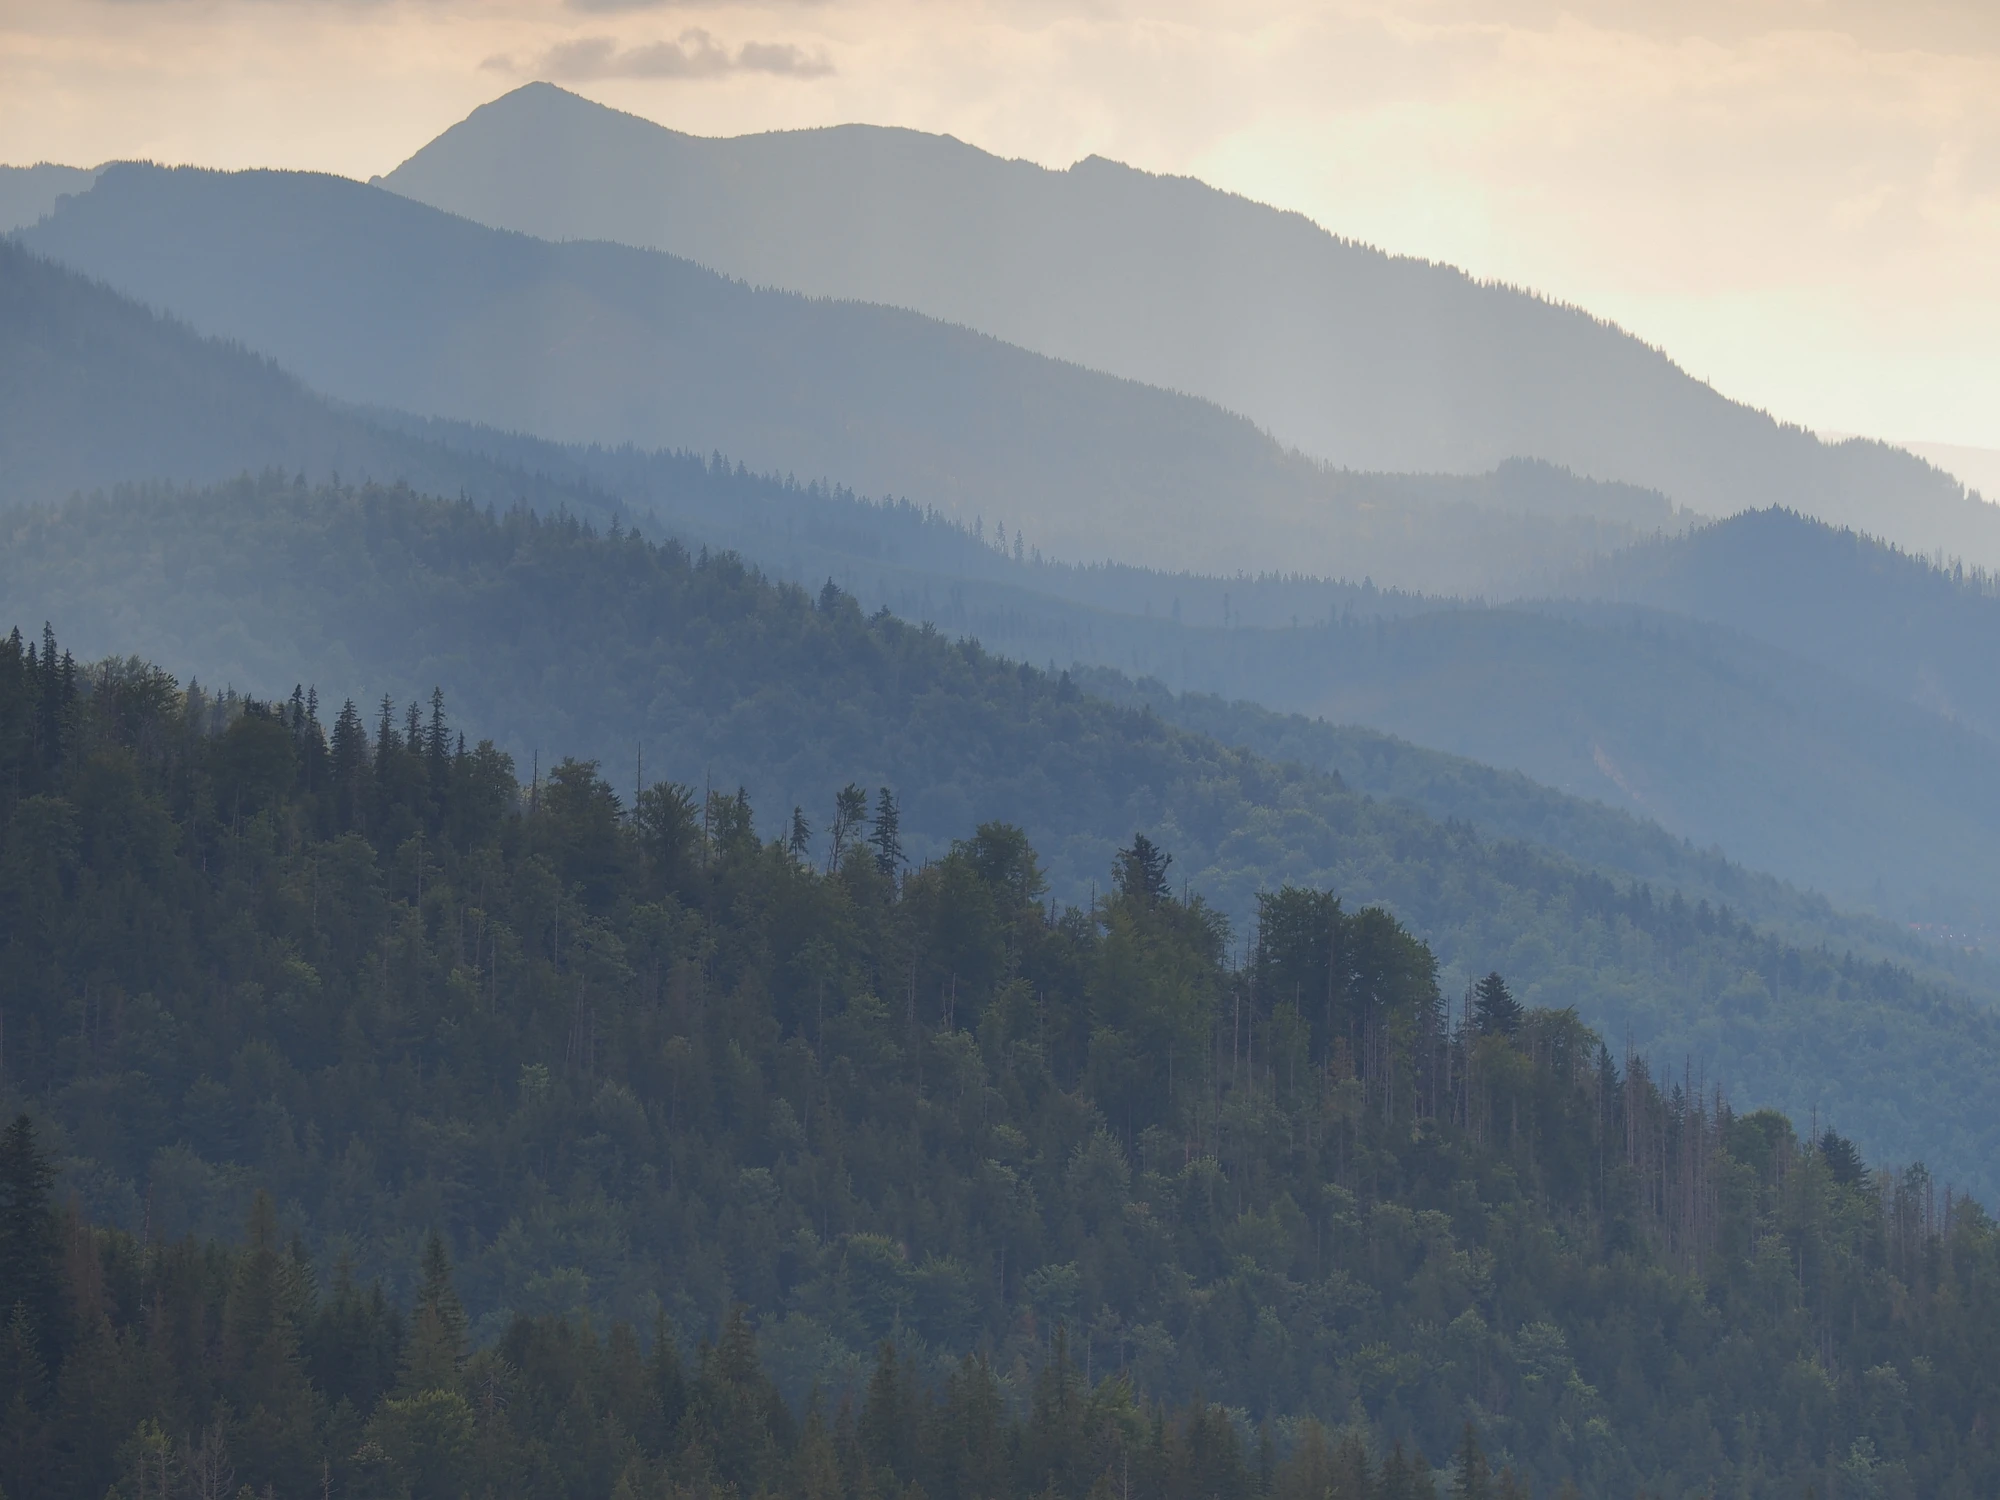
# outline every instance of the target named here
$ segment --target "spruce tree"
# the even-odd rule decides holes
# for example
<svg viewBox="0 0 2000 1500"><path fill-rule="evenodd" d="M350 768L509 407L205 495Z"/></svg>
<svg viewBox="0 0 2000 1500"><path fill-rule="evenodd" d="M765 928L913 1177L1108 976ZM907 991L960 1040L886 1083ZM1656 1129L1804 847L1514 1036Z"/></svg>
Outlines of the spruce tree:
<svg viewBox="0 0 2000 1500"><path fill-rule="evenodd" d="M65 1330L58 1231L50 1196L55 1174L37 1144L33 1121L23 1112L0 1135L0 1320L19 1316L39 1358L51 1374L59 1367Z"/></svg>
<svg viewBox="0 0 2000 1500"><path fill-rule="evenodd" d="M1490 972L1474 986L1474 1024L1480 1035L1512 1036L1518 1032L1524 1009L1514 998L1499 972Z"/></svg>
<svg viewBox="0 0 2000 1500"><path fill-rule="evenodd" d="M1116 863L1116 879L1118 890L1127 897L1149 905L1166 898L1170 890L1167 873L1173 857L1161 850L1142 833L1137 833L1130 847L1119 852Z"/></svg>
<svg viewBox="0 0 2000 1500"><path fill-rule="evenodd" d="M1822 1134L1817 1144L1821 1156L1835 1182L1845 1188L1859 1185L1865 1176L1866 1168L1854 1143L1829 1127Z"/></svg>
<svg viewBox="0 0 2000 1500"><path fill-rule="evenodd" d="M455 1388L465 1351L467 1318L453 1284L450 1261L442 1236L434 1229L426 1240L423 1255L422 1279L412 1320L411 1333L406 1353L402 1387L408 1391Z"/></svg>
<svg viewBox="0 0 2000 1500"><path fill-rule="evenodd" d="M894 1344L886 1341L880 1346L876 1366L867 1386L858 1424L858 1437L862 1454L885 1494L893 1492L894 1484L910 1474L910 1397Z"/></svg>
<svg viewBox="0 0 2000 1500"><path fill-rule="evenodd" d="M1490 1469L1473 1424L1468 1421L1464 1426L1459 1446L1455 1456L1453 1481L1451 1493L1455 1500L1491 1500L1492 1492Z"/></svg>
<svg viewBox="0 0 2000 1500"><path fill-rule="evenodd" d="M893 876L902 863L904 856L899 834L900 815L898 806L889 788L885 786L879 789L875 818L868 841L875 851L877 867L885 875Z"/></svg>

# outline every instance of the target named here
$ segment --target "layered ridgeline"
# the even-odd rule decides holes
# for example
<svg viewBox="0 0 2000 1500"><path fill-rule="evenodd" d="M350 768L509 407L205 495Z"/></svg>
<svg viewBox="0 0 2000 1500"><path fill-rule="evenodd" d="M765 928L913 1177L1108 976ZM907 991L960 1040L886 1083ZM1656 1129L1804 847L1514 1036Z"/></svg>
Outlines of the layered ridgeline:
<svg viewBox="0 0 2000 1500"><path fill-rule="evenodd" d="M711 140L679 133L538 82L479 109L380 181L401 193L487 224L556 239L601 239L665 250L753 283L913 308L1060 358L1214 401L1317 457L1358 469L1476 472L1518 455L1644 486L1711 516L1781 503L1915 547L2000 565L2000 510L1968 498L1958 482L1906 451L1858 441L1832 445L1725 398L1628 334L1576 308L1337 238L1307 220L1184 179L1156 176L1092 156L1062 172L996 158L953 139L862 125Z"/></svg>
<svg viewBox="0 0 2000 1500"><path fill-rule="evenodd" d="M1967 609L1942 607L1914 634L1896 573L1824 565L1841 548L1811 522L1789 520L1802 568L1792 594L1816 597L1873 647L1872 695L1838 676L1841 655L1794 633L1780 639L1820 665L1668 621L1465 609L1428 597L1303 577L1202 576L1050 561L1017 527L955 521L912 504L873 504L837 487L786 484L683 455L553 444L458 423L358 412L316 399L271 365L165 321L73 273L0 246L0 297L11 337L0 341L0 499L50 498L83 487L147 478L204 479L272 465L314 477L406 479L420 488L599 517L649 515L695 545L737 549L777 577L817 588L831 575L859 599L1036 664L1105 663L1184 691L1253 698L1272 708L1373 725L1659 821L1679 836L1885 914L1973 933L1988 927L2000 873L1986 752L1941 718L1928 664L1957 662L1945 630L1968 623ZM143 520L69 530L66 545L87 555L16 552L5 572L11 598L28 619L59 615L101 650L159 622L178 669L233 673L247 683L309 663L346 681L424 686L404 679L404 659L334 661L257 647L270 622L252 605L240 620L209 609L199 630L176 599L208 592L207 572L156 574ZM1475 480L1350 476L1379 514L1425 513L1452 493L1486 513L1528 510L1566 494L1579 506L1602 488L1516 462ZM1759 532L1745 523L1700 546L1724 563ZM1258 733L1247 710L1202 723L1237 744ZM1368 779L1370 758L1331 757L1360 789L1409 791ZM1944 675L1954 703L1980 687L1976 671ZM222 587L250 588L260 561L246 556ZM1961 587L1912 563L1947 607ZM1615 868L1656 878L1657 864L1610 859ZM239 537L208 540L215 557L240 550ZM1421 805L1462 817L1469 809L1457 799Z"/></svg>
<svg viewBox="0 0 2000 1500"><path fill-rule="evenodd" d="M588 506L587 496L465 450L455 452L335 407L265 358L195 332L0 239L0 506L60 499L72 493L146 481L209 482L263 470L397 480L444 493L465 492L501 503Z"/></svg>
<svg viewBox="0 0 2000 1500"><path fill-rule="evenodd" d="M1751 1103L1778 1103L1801 1116L1838 1097L1843 1129L1879 1155L1923 1159L1953 1181L1982 1187L1995 1125L1992 1018L1885 960L1895 952L1860 924L1751 880L1743 906L1781 924L1766 930L1706 904L1360 795L1327 774L1276 764L1079 692L1072 682L881 614L868 619L846 594L771 586L736 560L514 513L504 517L391 491L342 492L248 482L219 491L70 506L55 520L28 516L9 533L6 564L57 581L64 601L168 660L201 662L210 682L315 684L328 702L389 691L401 705L448 684L456 712L530 771L572 746L629 789L643 765L698 785L745 789L769 833L801 805L819 823L835 786L894 787L911 855L937 857L966 829L997 818L1026 829L1061 900L1084 905L1136 827L1176 852L1176 869L1245 932L1259 892L1306 881L1389 907L1438 951L1449 995L1494 966L1507 971L1530 1003L1577 1006L1589 1022L1657 1057L1694 1057ZM91 656L116 646L79 635Z"/></svg>
<svg viewBox="0 0 2000 1500"><path fill-rule="evenodd" d="M1724 624L1974 728L1989 737L2000 737L2000 682L1992 667L2000 657L2000 590L1991 574L1975 569L1941 567L1854 532L1830 530L1787 511L1752 513L1675 538L1635 545L1555 584L1553 591L1570 597L1631 603Z"/></svg>
<svg viewBox="0 0 2000 1500"><path fill-rule="evenodd" d="M1618 808L1731 858L1829 893L1841 902L1974 939L2000 921L2000 801L1991 772L2000 707L1982 641L2000 651L2000 608L1980 574L1948 570L1796 514L1762 511L1643 545L1551 582L1568 600L1523 599L1498 609L1308 576L1194 574L1050 560L1024 536L972 531L916 506L875 504L838 488L789 486L677 455L546 445L458 423L402 421L412 434L620 499L691 539L739 551L778 578L815 588L830 576L860 600L1037 664L1099 663L1156 683L1147 700L1172 717L1174 690L1380 730ZM1295 754L1385 792L1353 750L1372 739L1322 727L1310 735L1283 734ZM1487 505L1513 505L1542 482L1532 466L1513 462L1477 482ZM1203 730L1265 750L1257 709L1196 710ZM1389 504L1404 480L1375 478ZM1424 801L1427 809L1462 814L1462 804Z"/></svg>
<svg viewBox="0 0 2000 1500"><path fill-rule="evenodd" d="M0 166L0 234L32 225L49 212L63 195L87 190L96 176L95 170L42 163L31 166Z"/></svg>
<svg viewBox="0 0 2000 1500"><path fill-rule="evenodd" d="M1494 973L1459 1008L1440 995L1437 958L1387 914L1296 885L1266 891L1238 963L1223 922L1144 835L1115 853L1088 908L1051 906L1029 841L989 821L920 866L907 862L894 796L841 792L830 829L784 819L761 841L743 797L651 782L629 809L591 766L563 760L520 786L504 754L455 735L441 702L365 725L354 707L210 697L135 662L84 669L51 638L0 645L0 991L8 1025L0 1106L34 1108L0 1139L0 1245L7 1257L0 1479L20 1500L170 1492L452 1496L1123 1496L1410 1500L1431 1494L1417 1456L1455 1465L1457 1493L1989 1494L2000 1237L1981 1210L1919 1169L1872 1175L1842 1135L1813 1138L1608 1049L1570 1013L1529 1007ZM900 626L865 624L833 600L808 633L826 663L869 648L913 677L927 650ZM1059 744L1105 739L1118 715L991 668L987 680L1045 703ZM685 586L723 599L726 577L678 563ZM1807 959L1791 977L1805 989L1842 981ZM248 1223L241 1249L194 1240Z"/></svg>
<svg viewBox="0 0 2000 1500"><path fill-rule="evenodd" d="M1673 522L1673 509L1656 494L1619 485L1582 486L1556 469L1540 468L1527 496L1470 482L1380 483L1331 470L1282 447L1248 421L1196 399L1086 370L901 310L751 288L667 255L603 244L554 244L483 228L379 189L308 173L223 174L119 164L22 236L26 244L213 334L239 340L334 397L575 441L723 451L759 470L836 477L866 493L905 495L964 520L1026 528L1063 555L1189 566L1266 567L1281 559L1313 571L1454 590L1512 586Z"/></svg>

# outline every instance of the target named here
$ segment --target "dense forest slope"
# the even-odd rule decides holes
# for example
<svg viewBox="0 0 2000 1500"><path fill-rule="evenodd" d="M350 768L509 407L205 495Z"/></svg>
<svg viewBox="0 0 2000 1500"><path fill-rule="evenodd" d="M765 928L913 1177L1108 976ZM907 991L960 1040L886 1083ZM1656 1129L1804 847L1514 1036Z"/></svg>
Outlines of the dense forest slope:
<svg viewBox="0 0 2000 1500"><path fill-rule="evenodd" d="M1984 1188L1999 1130L2000 1028L1988 1012L1884 962L1853 960L1841 935L1794 943L1719 910L1357 794L1326 774L1275 764L1081 693L1073 683L885 615L866 619L847 595L773 587L729 556L694 557L669 545L385 491L348 492L246 482L214 491L70 505L58 518L24 515L9 528L0 564L43 580L32 595L9 582L0 593L17 610L51 598L88 617L75 642L93 656L140 638L158 660L196 664L211 683L315 683L324 699L412 701L448 684L455 712L533 771L563 749L601 761L613 784L628 787L643 764L697 785L746 789L765 833L779 831L796 805L819 823L837 786L893 787L912 856L938 856L962 830L999 818L1026 829L1060 898L1086 905L1119 847L1142 828L1176 854L1176 870L1243 930L1260 891L1307 881L1386 906L1436 948L1450 995L1492 966L1505 969L1532 1003L1567 1006L1654 1057L1696 1057L1746 1103L1776 1103L1801 1115L1838 1097L1843 1128L1881 1156L1924 1159L1951 1180Z"/></svg>
<svg viewBox="0 0 2000 1500"><path fill-rule="evenodd" d="M861 601L1036 664L1098 663L1175 688L1381 730L1619 808L1744 863L1826 891L1845 903L1970 935L1991 931L2000 881L2000 803L1993 790L1994 743L1894 674L1844 676L1835 652L1800 653L1795 631L1777 649L1754 638L1755 617L1721 629L1639 608L1541 604L1489 608L1298 576L1227 577L1017 558L913 507L879 506L838 491L796 491L673 456L581 449L562 451L432 423L424 431L650 506L678 535L738 550L778 578L813 588L830 576ZM1851 634L1864 635L1904 617L1900 594L1835 566L1798 568L1798 588L1842 600ZM1821 523L1803 522L1802 554L1840 548ZM1933 592L1968 594L1975 586L1930 569ZM1203 724L1234 743L1248 743L1212 715ZM1913 663L1922 661L1923 638L1909 638Z"/></svg>
<svg viewBox="0 0 2000 1500"><path fill-rule="evenodd" d="M744 798L654 781L629 805L589 765L562 760L521 786L503 753L455 734L441 698L365 725L353 705L216 699L133 661L84 670L53 637L0 643L0 996L9 1024L0 1091L0 1243L12 1305L0 1347L0 1480L18 1500L194 1493L583 1497L1156 1496L1161 1500L1419 1500L1440 1463L1461 1495L1704 1493L1978 1497L1992 1491L2000 1239L1987 1215L1919 1169L1872 1174L1841 1134L1813 1137L1607 1049L1572 1013L1524 1008L1498 973L1452 1005L1431 952L1388 915L1304 886L1267 889L1236 963L1227 927L1143 835L1116 852L1087 908L1051 906L1026 838L988 821L921 865L905 859L894 798L849 788L827 830L780 818L761 842ZM728 632L832 664L869 657L921 696L926 665L1004 692L1081 766L1145 737L1117 712L827 601L821 608L624 539L616 550L660 569L657 595L699 597L711 649ZM1775 953L1788 995L1849 993L1860 975Z"/></svg>
<svg viewBox="0 0 2000 1500"><path fill-rule="evenodd" d="M604 244L552 244L484 228L381 190L326 176L262 172L224 174L120 164L22 237L26 244L209 332L241 341L332 396L569 440L722 450L760 470L826 477L1036 535L1045 549L1071 556L1254 568L1282 561L1325 573L1456 589L1495 587L1631 539L1635 506L1649 531L1664 509L1659 497L1613 485L1591 493L1623 515L1603 520L1562 502L1494 511L1423 507L1406 487L1393 507L1372 488L1285 450L1247 421L1194 399L1088 371L901 310L753 289L669 256ZM1575 483L1548 469L1535 471L1560 490Z"/></svg>
<svg viewBox="0 0 2000 1500"><path fill-rule="evenodd" d="M1874 911L1971 936L1992 931L2000 867L1993 743L1924 688L1923 665L1951 618L1979 616L1979 584L1907 559L1882 579L1838 563L1848 544L1820 523L1802 520L1790 591L1841 617L1847 639L1878 638L1869 669L1846 675L1840 651L1813 645L1776 615L1740 607L1723 630L1646 610L1532 602L1495 609L1298 575L1191 575L1104 564L1081 567L1009 551L917 507L874 504L841 490L787 487L676 455L541 444L447 422L413 426L431 439L615 495L690 539L739 551L777 578L813 588L830 576L861 601L1036 664L1099 663L1176 688L1388 731L1627 811L1707 848ZM1762 524L1746 518L1704 533L1701 547L1748 586ZM1905 629L1908 588L1924 589L1937 605L1931 628ZM1496 497L1525 486L1518 462L1472 483ZM1392 500L1397 477L1370 478Z"/></svg>
<svg viewBox="0 0 2000 1500"><path fill-rule="evenodd" d="M1723 397L1632 337L1578 309L1336 238L1309 221L1181 178L1159 177L1092 156L1062 172L996 158L953 139L859 125L716 140L683 135L538 82L482 107L380 181L399 192L482 222L552 238L602 239L666 250L756 284L911 307L1083 365L1204 397L1246 415L1290 445L1354 469L1475 472L1522 455L1653 488L1711 516L1780 503L1908 545L2000 566L2000 511L1967 498L1958 482L1903 450L1857 441L1832 446Z"/></svg>

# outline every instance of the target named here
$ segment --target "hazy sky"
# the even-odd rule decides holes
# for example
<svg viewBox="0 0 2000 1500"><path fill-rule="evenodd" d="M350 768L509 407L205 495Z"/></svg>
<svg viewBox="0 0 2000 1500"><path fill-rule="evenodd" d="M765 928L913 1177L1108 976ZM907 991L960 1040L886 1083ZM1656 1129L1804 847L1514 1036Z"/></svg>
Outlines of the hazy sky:
<svg viewBox="0 0 2000 1500"><path fill-rule="evenodd" d="M945 131L992 150L1061 166L1091 151L1160 171L1184 172L1307 213L1336 232L1540 289L1618 320L1730 394L1819 428L2000 445L2000 0L1393 0L945 4L916 0L782 0L727 6L645 0L0 0L0 161L92 163L110 158L318 167L361 177L386 170L479 102L538 75L675 127L711 135L857 120Z"/></svg>

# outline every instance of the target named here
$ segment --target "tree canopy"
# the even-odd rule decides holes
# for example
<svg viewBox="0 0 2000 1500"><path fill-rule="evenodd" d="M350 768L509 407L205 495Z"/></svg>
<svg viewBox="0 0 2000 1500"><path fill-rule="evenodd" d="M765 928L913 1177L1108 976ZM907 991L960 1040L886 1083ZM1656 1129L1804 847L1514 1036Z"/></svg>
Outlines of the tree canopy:
<svg viewBox="0 0 2000 1500"><path fill-rule="evenodd" d="M592 763L551 757L526 768L454 731L445 698L332 713L305 689L275 704L204 692L131 660L79 667L49 635L0 650L0 971L6 1116L29 1115L0 1146L0 1249L9 1257L0 1484L15 1498L212 1488L353 1494L882 1493L981 1495L1409 1495L1423 1459L1469 1484L1467 1425L1497 1492L1664 1492L1989 1494L2000 1237L1983 1211L1918 1168L1870 1171L1844 1136L1801 1139L1787 1120L1612 1051L1569 1010L1527 1006L1510 1033L1447 999L1433 952L1386 910L1300 884L1273 888L1240 934L1194 886L1173 890L1153 831L1127 832L1094 902L1053 903L1032 841L997 821L891 872L858 828L837 862L764 835L743 791L652 782L629 802Z"/></svg>

